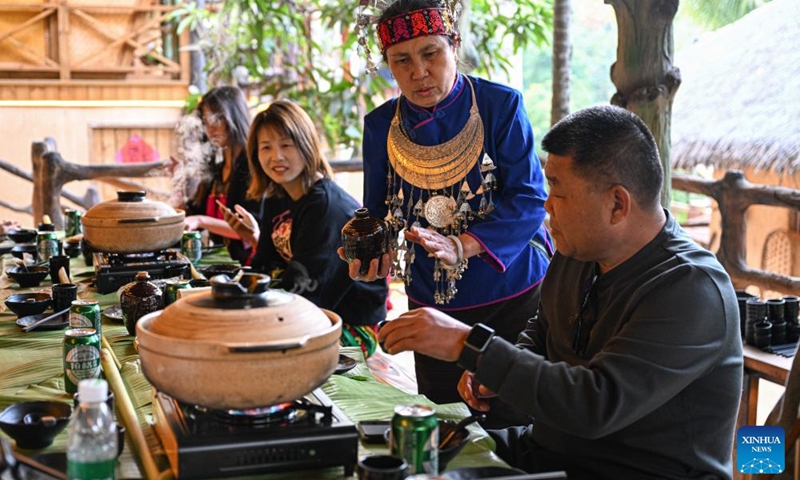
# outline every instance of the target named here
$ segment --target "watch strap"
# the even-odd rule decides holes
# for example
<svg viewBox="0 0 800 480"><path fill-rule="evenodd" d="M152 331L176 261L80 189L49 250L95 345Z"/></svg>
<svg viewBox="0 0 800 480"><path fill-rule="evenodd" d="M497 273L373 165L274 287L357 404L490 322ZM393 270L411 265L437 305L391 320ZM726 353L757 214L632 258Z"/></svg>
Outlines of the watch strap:
<svg viewBox="0 0 800 480"><path fill-rule="evenodd" d="M457 361L458 366L470 372L475 372L477 368L477 364L480 357L486 350L488 346L495 334L494 330L480 323L473 326L465 341L460 355Z"/></svg>

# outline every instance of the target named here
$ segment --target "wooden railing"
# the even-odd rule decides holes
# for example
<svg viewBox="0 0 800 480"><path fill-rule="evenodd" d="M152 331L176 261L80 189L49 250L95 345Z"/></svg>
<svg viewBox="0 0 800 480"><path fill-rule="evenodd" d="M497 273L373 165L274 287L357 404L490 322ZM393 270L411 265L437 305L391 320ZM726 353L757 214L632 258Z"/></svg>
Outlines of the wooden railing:
<svg viewBox="0 0 800 480"><path fill-rule="evenodd" d="M706 195L713 198L717 201L721 219L720 246L716 254L720 262L726 270L737 288L742 288L752 285L769 290L781 292L788 295L800 295L800 278L748 267L746 260L747 225L745 219L745 211L752 205L761 205L774 206L800 210L800 190L782 187L755 185L746 181L741 171L728 171L721 180L712 181L690 176L673 174L672 185L674 189Z"/></svg>

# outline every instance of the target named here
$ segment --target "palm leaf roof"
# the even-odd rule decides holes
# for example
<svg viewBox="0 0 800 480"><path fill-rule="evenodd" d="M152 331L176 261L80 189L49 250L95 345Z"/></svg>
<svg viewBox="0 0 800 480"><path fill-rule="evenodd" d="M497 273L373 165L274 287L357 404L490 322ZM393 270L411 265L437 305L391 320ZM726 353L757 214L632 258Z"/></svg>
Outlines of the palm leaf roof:
<svg viewBox="0 0 800 480"><path fill-rule="evenodd" d="M682 82L673 102L671 163L676 168L687 168L702 164L724 169L745 169L768 170L791 174L800 169L800 0L774 0L733 23L703 36L696 42L676 54L675 65L681 70Z"/></svg>

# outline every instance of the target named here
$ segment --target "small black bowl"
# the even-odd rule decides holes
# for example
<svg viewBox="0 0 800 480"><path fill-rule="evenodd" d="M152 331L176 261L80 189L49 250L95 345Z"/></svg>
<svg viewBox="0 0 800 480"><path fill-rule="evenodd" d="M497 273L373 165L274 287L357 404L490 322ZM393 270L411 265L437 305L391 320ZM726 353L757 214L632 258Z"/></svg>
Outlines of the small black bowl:
<svg viewBox="0 0 800 480"><path fill-rule="evenodd" d="M29 243L33 242L36 238L38 233L37 230L31 229L19 229L15 230L12 230L7 233L8 238L12 240L15 243Z"/></svg>
<svg viewBox="0 0 800 480"><path fill-rule="evenodd" d="M70 405L62 402L52 401L34 401L18 403L7 407L0 415L0 429L15 440L18 448L23 449L40 449L49 446L57 435L62 432L68 423L72 410Z"/></svg>
<svg viewBox="0 0 800 480"><path fill-rule="evenodd" d="M63 248L64 254L72 258L77 258L81 253L81 247L79 242L69 242L65 241L63 244Z"/></svg>
<svg viewBox="0 0 800 480"><path fill-rule="evenodd" d="M204 276L209 279L217 275L225 274L232 278L238 274L240 270L245 270L247 274L250 270L250 267L244 267L238 264L211 264L199 268L198 271Z"/></svg>
<svg viewBox="0 0 800 480"><path fill-rule="evenodd" d="M9 277L10 277L18 283L20 287L36 287L50 274L49 267L43 266L18 266L12 268L7 271Z"/></svg>
<svg viewBox="0 0 800 480"><path fill-rule="evenodd" d="M25 243L27 244L18 244L11 248L10 252L15 258L22 259L24 258L24 254L27 253L35 257L37 253L37 248L36 244L29 243L31 244Z"/></svg>
<svg viewBox="0 0 800 480"><path fill-rule="evenodd" d="M5 305L20 318L31 315L37 315L42 313L52 304L52 300L50 294L43 292L38 292L34 293L28 293L14 294L8 297L5 301Z"/></svg>
<svg viewBox="0 0 800 480"><path fill-rule="evenodd" d="M458 432L449 439L445 445L440 445L438 456L439 472L444 471L450 461L465 447L468 442L470 434L468 428ZM457 422L450 420L443 420L439 419L439 439L445 439L455 427Z"/></svg>

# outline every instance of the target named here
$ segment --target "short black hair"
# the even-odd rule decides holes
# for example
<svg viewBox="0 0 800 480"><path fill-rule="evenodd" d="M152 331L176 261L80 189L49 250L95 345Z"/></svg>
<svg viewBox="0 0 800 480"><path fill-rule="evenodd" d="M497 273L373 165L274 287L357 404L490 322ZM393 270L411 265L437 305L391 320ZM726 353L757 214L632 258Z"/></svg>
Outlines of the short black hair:
<svg viewBox="0 0 800 480"><path fill-rule="evenodd" d="M652 207L659 203L664 176L657 145L649 128L637 115L625 109L610 105L600 105L586 108L573 113L556 123L542 139L542 148L549 153L573 158L575 174L597 184L599 188L617 184L624 185L639 205Z"/></svg>

